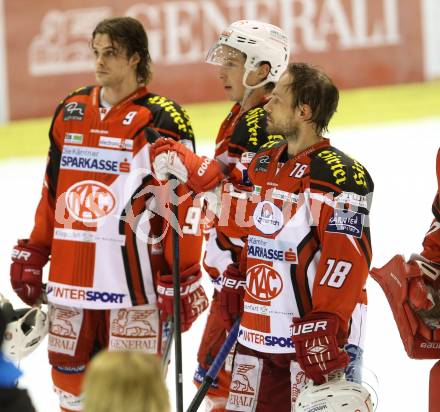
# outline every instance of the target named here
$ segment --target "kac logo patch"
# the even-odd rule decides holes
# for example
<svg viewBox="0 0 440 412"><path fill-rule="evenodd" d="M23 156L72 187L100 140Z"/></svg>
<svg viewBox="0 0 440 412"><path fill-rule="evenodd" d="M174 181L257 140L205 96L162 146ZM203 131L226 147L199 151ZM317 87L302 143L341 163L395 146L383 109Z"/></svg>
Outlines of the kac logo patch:
<svg viewBox="0 0 440 412"><path fill-rule="evenodd" d="M87 180L76 183L67 190L66 195L66 206L69 212L77 221L86 222L97 222L112 213L116 206L116 197L110 187L98 181Z"/></svg>
<svg viewBox="0 0 440 412"><path fill-rule="evenodd" d="M267 302L277 297L281 292L283 288L283 282L279 273L270 266L263 264L259 264L252 267L246 272L246 292L255 299L260 301Z"/></svg>

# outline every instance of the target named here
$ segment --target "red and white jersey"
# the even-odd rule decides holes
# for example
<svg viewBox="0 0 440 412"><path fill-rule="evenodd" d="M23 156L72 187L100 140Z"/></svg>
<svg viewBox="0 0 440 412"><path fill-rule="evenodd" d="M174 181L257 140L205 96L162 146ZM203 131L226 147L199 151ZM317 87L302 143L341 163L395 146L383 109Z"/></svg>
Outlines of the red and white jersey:
<svg viewBox="0 0 440 412"><path fill-rule="evenodd" d="M249 177L253 185L252 209L251 214L252 223L242 261L246 272L246 292L238 339L241 344L260 352L281 353L295 352L290 338L292 317L302 317L311 312L324 312L336 314L341 322L341 339L345 340L349 336L351 318L355 307L367 304L365 285L372 256L368 218L374 184L367 171L361 164L330 145L329 140L324 139L292 158L287 157L287 142L276 143L258 153L248 168Z"/></svg>
<svg viewBox="0 0 440 412"><path fill-rule="evenodd" d="M42 196L36 212L35 224L29 242L49 248L52 252L47 293L49 301L60 305L96 309L102 309L137 306L156 302L155 279L157 272L170 274L172 265L171 231L166 203L170 185L161 186L152 176L149 153L150 143L156 139L150 128L156 129L161 135L183 141L193 148L194 136L187 114L175 102L151 93L143 86L112 108L100 107L100 87L86 87L73 92L56 109L50 131L50 148ZM187 234L181 241L181 271L199 262L202 238L187 228ZM179 206L179 220L183 222L192 202L190 198ZM180 186L180 196L188 189ZM190 247L192 253L184 253Z"/></svg>
<svg viewBox="0 0 440 412"><path fill-rule="evenodd" d="M440 264L440 148L437 154L436 169L438 185L438 190L435 196L432 208L434 219L428 232L427 233L423 242L423 247L422 256L431 261Z"/></svg>
<svg viewBox="0 0 440 412"><path fill-rule="evenodd" d="M252 187L247 174L247 168L252 159L261 147L268 142L280 140L282 136L269 135L266 130L267 115L263 107L266 102L265 98L258 105L242 113L240 104L235 104L221 126L216 140L215 159L220 165L225 176L222 186L222 205L220 217L216 220L215 225L208 230L209 235L204 262L204 266L215 282L230 263L239 261L241 252L247 232L247 227L242 224L246 216L246 211L248 200Z"/></svg>

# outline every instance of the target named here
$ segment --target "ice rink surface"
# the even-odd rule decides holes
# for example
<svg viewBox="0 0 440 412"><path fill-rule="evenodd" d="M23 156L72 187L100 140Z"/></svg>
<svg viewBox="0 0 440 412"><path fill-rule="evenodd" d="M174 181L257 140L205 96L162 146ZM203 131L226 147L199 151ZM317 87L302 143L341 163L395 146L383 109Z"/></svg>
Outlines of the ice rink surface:
<svg viewBox="0 0 440 412"><path fill-rule="evenodd" d="M333 145L355 158L368 169L375 183L375 191L371 216L371 227L373 251L373 266L381 266L397 253L402 253L408 258L412 252L420 252L422 239L432 220L431 206L436 189L435 158L440 142L440 119L436 118L411 123L380 125L363 128L337 129L330 134ZM379 396L378 412L425 412L428 406L428 379L430 367L435 361L417 361L407 358L387 302L380 288L370 279L368 283L369 309L364 365L377 376ZM1 217L0 268L0 289L17 307L21 306L9 284L9 256L16 239L28 237L33 224L34 212L39 198L46 159L12 159L0 162L0 170L2 193L0 204ZM20 384L29 389L38 412L57 412L57 399L52 390L46 351L44 344L20 364L25 374ZM196 352L204 324L204 316L196 322L191 330L183 335L183 361L184 405L189 405L195 391L191 381L196 362ZM168 384L172 404L174 409L174 371L172 363L168 375ZM213 145L199 145L199 153L212 155ZM211 286L206 284L206 290L211 291Z"/></svg>

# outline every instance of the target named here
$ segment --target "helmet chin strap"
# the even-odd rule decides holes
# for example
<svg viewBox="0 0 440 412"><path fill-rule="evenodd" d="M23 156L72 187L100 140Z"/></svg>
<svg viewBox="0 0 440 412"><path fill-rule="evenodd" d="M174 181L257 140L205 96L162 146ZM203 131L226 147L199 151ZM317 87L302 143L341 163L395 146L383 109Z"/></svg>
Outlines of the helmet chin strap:
<svg viewBox="0 0 440 412"><path fill-rule="evenodd" d="M244 74L242 83L246 89L256 89L261 87L268 83L269 83L269 79L266 76L266 79L262 80L262 81L255 85L251 85L247 84L247 79L250 72L255 70L255 68L246 67L245 73Z"/></svg>
<svg viewBox="0 0 440 412"><path fill-rule="evenodd" d="M269 82L269 79L265 79L259 83L255 85L251 85L247 84L247 79L250 72L254 70L254 69L247 67L243 76L242 83L245 88L244 94L242 99L240 103L241 107L241 111L242 111L247 99L248 99L254 90L262 87Z"/></svg>

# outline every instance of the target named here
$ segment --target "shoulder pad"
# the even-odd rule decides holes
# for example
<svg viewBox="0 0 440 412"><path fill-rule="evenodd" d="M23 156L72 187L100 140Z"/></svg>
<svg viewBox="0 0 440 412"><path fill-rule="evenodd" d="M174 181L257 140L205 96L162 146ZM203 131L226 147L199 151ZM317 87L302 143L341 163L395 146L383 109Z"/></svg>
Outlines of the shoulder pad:
<svg viewBox="0 0 440 412"><path fill-rule="evenodd" d="M239 150L248 152L257 153L261 147L274 140L278 140L282 137L267 134L267 112L260 106L251 109L242 115L238 121L231 136L231 140L232 145L229 150L234 150L234 148L242 148Z"/></svg>
<svg viewBox="0 0 440 412"><path fill-rule="evenodd" d="M161 135L175 139L188 140L194 141L194 134L189 116L186 111L180 105L166 97L150 93L148 95L137 100L134 103L144 106L153 114L153 127L160 130Z"/></svg>
<svg viewBox="0 0 440 412"><path fill-rule="evenodd" d="M252 173L266 172L269 166L270 161L272 156L279 147L284 145L287 142L284 140L279 140L272 142L268 142L270 147L261 148L252 160L251 164L248 169Z"/></svg>
<svg viewBox="0 0 440 412"><path fill-rule="evenodd" d="M262 107L258 106L251 109L243 114L239 119L231 137L231 143L238 145L251 152L257 152L261 145L267 142L267 134L266 130L267 120L267 115Z"/></svg>
<svg viewBox="0 0 440 412"><path fill-rule="evenodd" d="M256 150L262 144L262 140L266 141L266 113L262 107L256 107L244 113L237 125L235 134L237 134L240 136L246 136L247 147L254 147Z"/></svg>
<svg viewBox="0 0 440 412"><path fill-rule="evenodd" d="M342 191L360 194L367 194L372 192L374 188L373 182L367 170L357 161L334 147L331 146L315 152L312 156L310 167L310 171L311 187L316 186L328 186L327 191L333 191L335 186Z"/></svg>
<svg viewBox="0 0 440 412"><path fill-rule="evenodd" d="M66 100L74 96L85 95L90 95L94 87L95 86L86 86L73 90L75 91L70 92L64 100Z"/></svg>
<svg viewBox="0 0 440 412"><path fill-rule="evenodd" d="M93 90L94 86L84 86L86 87L81 87L69 93L64 99L59 102L56 108L54 113L53 120L56 118L63 108L64 106L68 104L67 101L71 98L77 96L86 96L90 95L91 91Z"/></svg>

